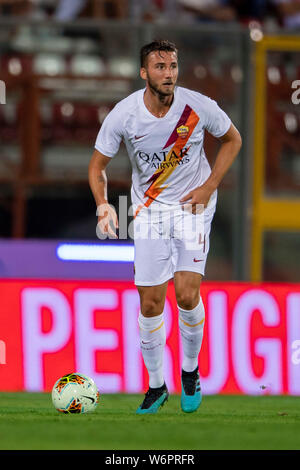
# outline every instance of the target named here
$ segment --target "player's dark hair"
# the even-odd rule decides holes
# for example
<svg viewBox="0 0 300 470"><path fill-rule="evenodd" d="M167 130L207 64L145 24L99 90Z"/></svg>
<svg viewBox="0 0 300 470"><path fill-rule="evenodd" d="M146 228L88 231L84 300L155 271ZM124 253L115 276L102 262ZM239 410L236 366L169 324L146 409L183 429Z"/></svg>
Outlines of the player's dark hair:
<svg viewBox="0 0 300 470"><path fill-rule="evenodd" d="M174 52L177 54L179 53L175 44L167 40L161 40L163 39L159 40L155 40L152 42L143 46L140 51L140 63L141 67L145 67L148 55L152 52L155 51L159 51Z"/></svg>

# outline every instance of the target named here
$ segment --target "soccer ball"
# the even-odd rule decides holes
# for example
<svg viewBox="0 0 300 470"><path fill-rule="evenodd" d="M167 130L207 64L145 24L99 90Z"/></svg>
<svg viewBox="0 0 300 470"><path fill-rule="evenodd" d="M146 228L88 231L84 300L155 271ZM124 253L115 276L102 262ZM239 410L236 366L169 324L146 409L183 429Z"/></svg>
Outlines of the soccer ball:
<svg viewBox="0 0 300 470"><path fill-rule="evenodd" d="M72 373L64 376L57 380L52 389L52 402L57 411L64 413L85 413L94 411L99 401L99 392L95 383L91 378L79 373Z"/></svg>

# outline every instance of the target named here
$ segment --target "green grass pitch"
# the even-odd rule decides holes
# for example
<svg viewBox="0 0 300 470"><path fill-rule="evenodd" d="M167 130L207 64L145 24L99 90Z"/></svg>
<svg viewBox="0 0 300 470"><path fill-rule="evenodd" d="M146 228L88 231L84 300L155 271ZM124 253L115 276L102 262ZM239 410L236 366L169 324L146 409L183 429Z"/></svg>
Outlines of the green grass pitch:
<svg viewBox="0 0 300 470"><path fill-rule="evenodd" d="M0 393L0 450L90 450L94 449L117 450L202 450L300 450L300 397L276 396L204 396L202 404L198 411L192 414L184 414L180 409L180 395L172 395L157 415L139 416L134 413L142 399L142 395L102 395L97 409L93 414L73 415L60 414L53 408L50 393Z"/></svg>

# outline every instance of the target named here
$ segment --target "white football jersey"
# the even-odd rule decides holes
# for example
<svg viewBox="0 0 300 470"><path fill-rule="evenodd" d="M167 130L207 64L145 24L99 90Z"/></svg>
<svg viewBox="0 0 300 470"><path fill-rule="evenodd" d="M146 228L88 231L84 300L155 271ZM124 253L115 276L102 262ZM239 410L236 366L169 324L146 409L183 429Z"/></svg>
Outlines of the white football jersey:
<svg viewBox="0 0 300 470"><path fill-rule="evenodd" d="M149 207L154 201L168 205L177 205L183 196L206 181L211 171L203 149L204 133L205 129L217 138L222 136L230 129L231 121L224 111L220 109L216 102L198 92L176 86L174 93L174 100L167 114L161 118L154 117L145 106L143 97L145 89L138 90L119 102L106 117L97 136L95 148L105 156L112 157L118 152L121 141L125 143L132 166L132 186L131 193L133 205L137 207Z"/></svg>

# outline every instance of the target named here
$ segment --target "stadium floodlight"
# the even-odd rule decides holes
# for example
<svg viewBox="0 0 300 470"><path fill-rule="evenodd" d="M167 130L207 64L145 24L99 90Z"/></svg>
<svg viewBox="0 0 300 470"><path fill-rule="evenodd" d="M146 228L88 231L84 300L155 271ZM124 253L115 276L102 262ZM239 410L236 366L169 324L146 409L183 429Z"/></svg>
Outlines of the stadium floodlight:
<svg viewBox="0 0 300 470"><path fill-rule="evenodd" d="M118 262L133 262L134 258L134 245L129 245L97 244L82 244L64 243L57 246L56 254L59 259L65 261L87 261Z"/></svg>

